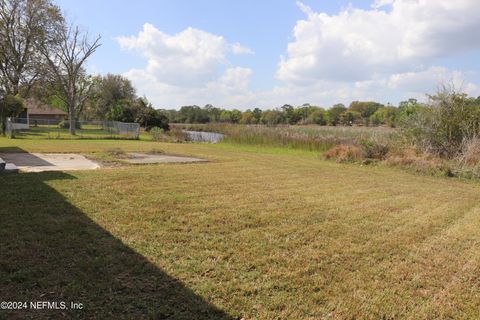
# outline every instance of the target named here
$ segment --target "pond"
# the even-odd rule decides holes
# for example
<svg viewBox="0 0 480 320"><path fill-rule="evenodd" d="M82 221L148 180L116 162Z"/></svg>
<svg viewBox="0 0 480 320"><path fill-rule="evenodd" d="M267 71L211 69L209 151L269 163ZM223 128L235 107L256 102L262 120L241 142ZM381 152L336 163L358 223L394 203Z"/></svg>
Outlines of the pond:
<svg viewBox="0 0 480 320"><path fill-rule="evenodd" d="M210 132L194 131L185 131L187 133L189 141L199 142L219 143L224 137L224 135L219 133Z"/></svg>

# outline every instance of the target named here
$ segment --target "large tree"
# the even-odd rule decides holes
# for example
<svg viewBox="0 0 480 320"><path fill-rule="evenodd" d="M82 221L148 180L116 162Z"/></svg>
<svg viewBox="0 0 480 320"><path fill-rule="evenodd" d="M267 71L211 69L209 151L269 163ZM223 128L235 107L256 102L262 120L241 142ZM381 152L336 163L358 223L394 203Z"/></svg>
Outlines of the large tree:
<svg viewBox="0 0 480 320"><path fill-rule="evenodd" d="M0 0L0 117L0 129L3 134L5 130L5 118L11 116L16 116L21 108L21 97L25 98L29 93L30 89L34 82L45 74L45 60L39 52L39 46L50 47L55 40L55 31L64 22L59 8L49 0Z"/></svg>
<svg viewBox="0 0 480 320"><path fill-rule="evenodd" d="M17 96L14 96L10 94L7 94L4 90L0 90L0 131L4 134L6 130L6 118L12 116L18 116L22 112L24 107L23 100Z"/></svg>
<svg viewBox="0 0 480 320"><path fill-rule="evenodd" d="M133 105L134 102L137 98L135 90L130 80L120 75L112 74L108 74L105 76L99 76L95 77L95 81L91 96L89 100L87 113L83 114L88 118L118 120L112 118L112 115L116 114L118 109Z"/></svg>
<svg viewBox="0 0 480 320"><path fill-rule="evenodd" d="M331 125L335 126L340 123L341 119L341 115L348 109L342 104L335 104L327 111L328 123Z"/></svg>
<svg viewBox="0 0 480 320"><path fill-rule="evenodd" d="M52 4L51 0L0 0L0 85L4 91L11 95L18 95L21 86L28 89L37 78L44 73L44 60L38 50L39 46L48 46L56 39L53 35L58 28L63 22L63 18L58 7Z"/></svg>
<svg viewBox="0 0 480 320"><path fill-rule="evenodd" d="M90 40L87 33L82 32L77 26L69 25L64 25L57 30L56 38L59 40L54 47L42 46L42 52L47 61L53 79L57 85L59 90L59 95L66 103L69 115L70 127L70 134L75 135L76 121L79 113L83 107L85 101L89 96L92 82L86 73L84 67L85 62L96 50L101 45L100 42L101 37L99 36L94 40Z"/></svg>

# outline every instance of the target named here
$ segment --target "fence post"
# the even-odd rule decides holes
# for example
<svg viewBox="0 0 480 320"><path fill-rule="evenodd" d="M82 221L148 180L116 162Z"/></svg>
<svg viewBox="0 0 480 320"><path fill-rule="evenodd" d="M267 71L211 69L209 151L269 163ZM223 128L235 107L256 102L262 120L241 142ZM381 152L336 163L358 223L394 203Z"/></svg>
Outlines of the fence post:
<svg viewBox="0 0 480 320"><path fill-rule="evenodd" d="M12 137L12 132L11 119L12 118L8 117L6 119L6 126L5 131L8 137Z"/></svg>

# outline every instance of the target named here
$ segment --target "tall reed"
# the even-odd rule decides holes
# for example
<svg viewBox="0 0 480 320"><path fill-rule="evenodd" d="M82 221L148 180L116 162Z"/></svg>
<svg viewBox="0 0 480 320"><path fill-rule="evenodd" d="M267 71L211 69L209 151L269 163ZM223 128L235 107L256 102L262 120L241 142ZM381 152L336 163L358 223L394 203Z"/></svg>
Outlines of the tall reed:
<svg viewBox="0 0 480 320"><path fill-rule="evenodd" d="M313 126L278 126L272 127L261 125L210 124L175 124L172 126L182 128L188 130L205 131L221 133L226 135L225 142L256 145L276 146L317 151L325 151L338 144L353 144L365 140L370 140L376 138L388 139L389 140L397 136L397 130L389 128L353 127L335 127Z"/></svg>

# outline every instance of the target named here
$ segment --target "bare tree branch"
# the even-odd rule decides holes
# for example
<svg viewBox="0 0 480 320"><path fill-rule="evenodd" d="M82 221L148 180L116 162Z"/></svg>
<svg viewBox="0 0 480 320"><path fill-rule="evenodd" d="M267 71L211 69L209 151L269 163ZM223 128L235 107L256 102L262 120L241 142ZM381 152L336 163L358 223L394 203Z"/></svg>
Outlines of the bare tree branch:
<svg viewBox="0 0 480 320"><path fill-rule="evenodd" d="M100 35L94 41L90 41L87 33L82 33L77 26L69 25L59 29L57 34L58 44L52 47L42 46L42 52L46 59L50 69L60 87L61 93L65 98L68 109L70 124L70 133L75 135L75 128L76 120L83 108L84 103L90 91L91 86L88 78L85 73L84 65L88 58L97 50L100 45Z"/></svg>
<svg viewBox="0 0 480 320"><path fill-rule="evenodd" d="M18 94L21 86L26 86L28 91L28 87L32 85L33 79L42 74L41 68L45 65L42 61L43 57L39 54L38 45L47 42L50 37L50 33L57 28L59 24L63 23L63 18L58 7L52 4L51 0L0 0L0 84L5 91L14 95Z"/></svg>

